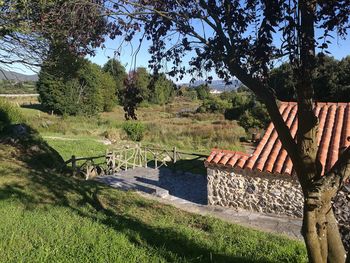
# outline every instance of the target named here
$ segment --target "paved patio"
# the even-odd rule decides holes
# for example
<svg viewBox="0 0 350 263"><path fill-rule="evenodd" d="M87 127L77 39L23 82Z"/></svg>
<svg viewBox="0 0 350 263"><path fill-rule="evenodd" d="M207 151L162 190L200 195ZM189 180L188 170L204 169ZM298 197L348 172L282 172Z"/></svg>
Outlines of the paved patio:
<svg viewBox="0 0 350 263"><path fill-rule="evenodd" d="M147 198L171 205L186 211L203 215L210 215L221 219L225 221L242 225L265 231L283 234L293 238L302 239L300 232L302 223L300 219L283 217L278 217L273 215L261 214L247 211L206 205L207 203L207 182L205 176L195 174L179 172L174 172L165 168L159 170L148 168L135 168L127 171L123 171L113 176L98 177L94 180L110 185L112 187L124 190L132 190L136 191L141 195Z"/></svg>

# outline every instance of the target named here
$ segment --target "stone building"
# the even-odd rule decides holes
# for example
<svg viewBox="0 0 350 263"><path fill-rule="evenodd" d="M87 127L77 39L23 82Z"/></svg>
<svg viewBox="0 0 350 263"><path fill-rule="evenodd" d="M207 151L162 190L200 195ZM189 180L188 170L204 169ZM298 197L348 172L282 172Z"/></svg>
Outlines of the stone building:
<svg viewBox="0 0 350 263"><path fill-rule="evenodd" d="M303 196L293 168L293 164L287 153L283 148L272 122L252 154L217 149L213 149L210 155L205 162L207 169L208 204L230 207L258 212L275 214L283 216L302 217ZM319 119L319 131L318 140L319 144L318 157L323 167L322 174L328 171L338 159L339 152L343 149L350 146L350 103L316 103L315 112ZM350 185L346 185L338 195L335 205L339 222L345 227L349 228L350 216ZM292 135L296 136L297 126L297 104L293 102L281 102L280 111L285 122L290 129Z"/></svg>

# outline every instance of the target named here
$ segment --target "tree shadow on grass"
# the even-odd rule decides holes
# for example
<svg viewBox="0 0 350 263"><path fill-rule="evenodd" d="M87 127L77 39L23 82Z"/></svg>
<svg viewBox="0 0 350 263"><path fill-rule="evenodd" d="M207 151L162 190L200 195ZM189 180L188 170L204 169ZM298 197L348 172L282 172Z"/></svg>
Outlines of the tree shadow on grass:
<svg viewBox="0 0 350 263"><path fill-rule="evenodd" d="M99 193L105 190L111 190L99 183L82 181L74 183L68 178L60 178L53 174L33 172L27 175L30 181L31 185L24 186L16 184L7 184L0 188L0 199L16 198L25 205L26 209L33 209L43 205L53 204L69 208L80 216L102 223L120 233L122 233L136 246L147 247L153 253L158 254L169 262L174 261L181 257L184 261L195 262L261 262L238 256L228 255L222 252L213 251L209 248L195 240L185 235L179 230L165 226L161 227L143 222L136 217L125 213L119 213L107 207L99 198ZM157 207L148 202L142 202L136 198L128 201L132 204L134 209L149 209L155 213L162 213L161 211L157 211ZM77 193L81 199L77 203L73 203L66 197L73 193ZM83 208L87 206L93 207L92 211ZM35 192L35 197L25 192ZM44 191L39 188L45 188Z"/></svg>
<svg viewBox="0 0 350 263"><path fill-rule="evenodd" d="M124 234L136 246L146 247L150 249L151 253L158 254L170 262L180 258L185 261L196 262L268 262L264 260L259 261L246 257L225 254L225 252L215 251L206 245L180 230L171 226L159 226L152 225L152 220L159 220L163 216L175 216L177 212L168 207L139 198L132 194L118 192L106 186L96 182L77 180L52 171L38 164L38 158L37 153L41 154L41 150L37 150L18 157L24 162L16 167L8 167L6 174L21 174L22 180L4 183L0 188L0 200L15 199L20 201L27 209L31 209L50 204L66 207L83 217L102 223L108 227ZM122 210L129 207L138 210L152 211L149 224L146 219L130 214ZM104 196L111 194L112 199L103 200ZM43 142L39 142L44 144L38 147L44 149L49 146ZM124 208L118 208L118 202L122 204ZM72 199L73 194L76 198Z"/></svg>
<svg viewBox="0 0 350 263"><path fill-rule="evenodd" d="M32 109L40 111L46 113L50 113L41 105L43 104L37 103L33 104L25 104L21 105L21 108L30 109Z"/></svg>

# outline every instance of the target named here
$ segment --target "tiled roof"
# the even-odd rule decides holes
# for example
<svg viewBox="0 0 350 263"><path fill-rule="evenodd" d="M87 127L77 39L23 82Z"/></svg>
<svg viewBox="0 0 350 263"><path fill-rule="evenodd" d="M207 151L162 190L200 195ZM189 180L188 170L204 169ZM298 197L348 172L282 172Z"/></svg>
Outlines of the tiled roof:
<svg viewBox="0 0 350 263"><path fill-rule="evenodd" d="M250 155L239 152L228 151L217 149L213 149L210 155L205 162L207 167L212 165L221 167L247 169L277 174L293 174L293 166L291 160L286 151L283 149L273 124L270 123L263 137L257 146L254 152ZM350 103L317 103L314 111L319 118L318 151L318 157L323 167L322 175L329 170L338 159L339 149L350 146L350 142L346 139L350 136ZM297 104L294 102L282 102L279 109L285 122L290 129L293 137L295 137L297 130Z"/></svg>

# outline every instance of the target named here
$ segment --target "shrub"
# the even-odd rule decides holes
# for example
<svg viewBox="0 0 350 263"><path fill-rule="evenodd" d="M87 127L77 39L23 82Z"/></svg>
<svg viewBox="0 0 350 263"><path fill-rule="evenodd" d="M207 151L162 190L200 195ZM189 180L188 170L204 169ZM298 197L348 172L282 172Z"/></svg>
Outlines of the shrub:
<svg viewBox="0 0 350 263"><path fill-rule="evenodd" d="M226 100L223 100L218 97L213 96L208 99L204 100L202 104L197 110L197 112L204 113L204 112L215 113L224 113L225 110L230 107L230 103Z"/></svg>
<svg viewBox="0 0 350 263"><path fill-rule="evenodd" d="M240 125L247 131L251 130L249 129L264 128L269 123L270 119L265 106L260 102L256 98L251 92L243 91L235 92L232 98L232 107L225 110L225 118L229 120L238 120L239 125Z"/></svg>
<svg viewBox="0 0 350 263"><path fill-rule="evenodd" d="M145 127L143 123L134 121L125 121L122 127L123 129L131 140L136 141L141 141L144 135L145 129Z"/></svg>
<svg viewBox="0 0 350 263"><path fill-rule="evenodd" d="M208 85L207 84L204 84L200 85L196 87L195 88L197 95L198 99L203 100L208 99L210 96L210 89Z"/></svg>
<svg viewBox="0 0 350 263"><path fill-rule="evenodd" d="M9 102L4 99L0 98L0 132L1 132L8 126L12 124L17 124L23 122L23 118L18 108L13 104Z"/></svg>

